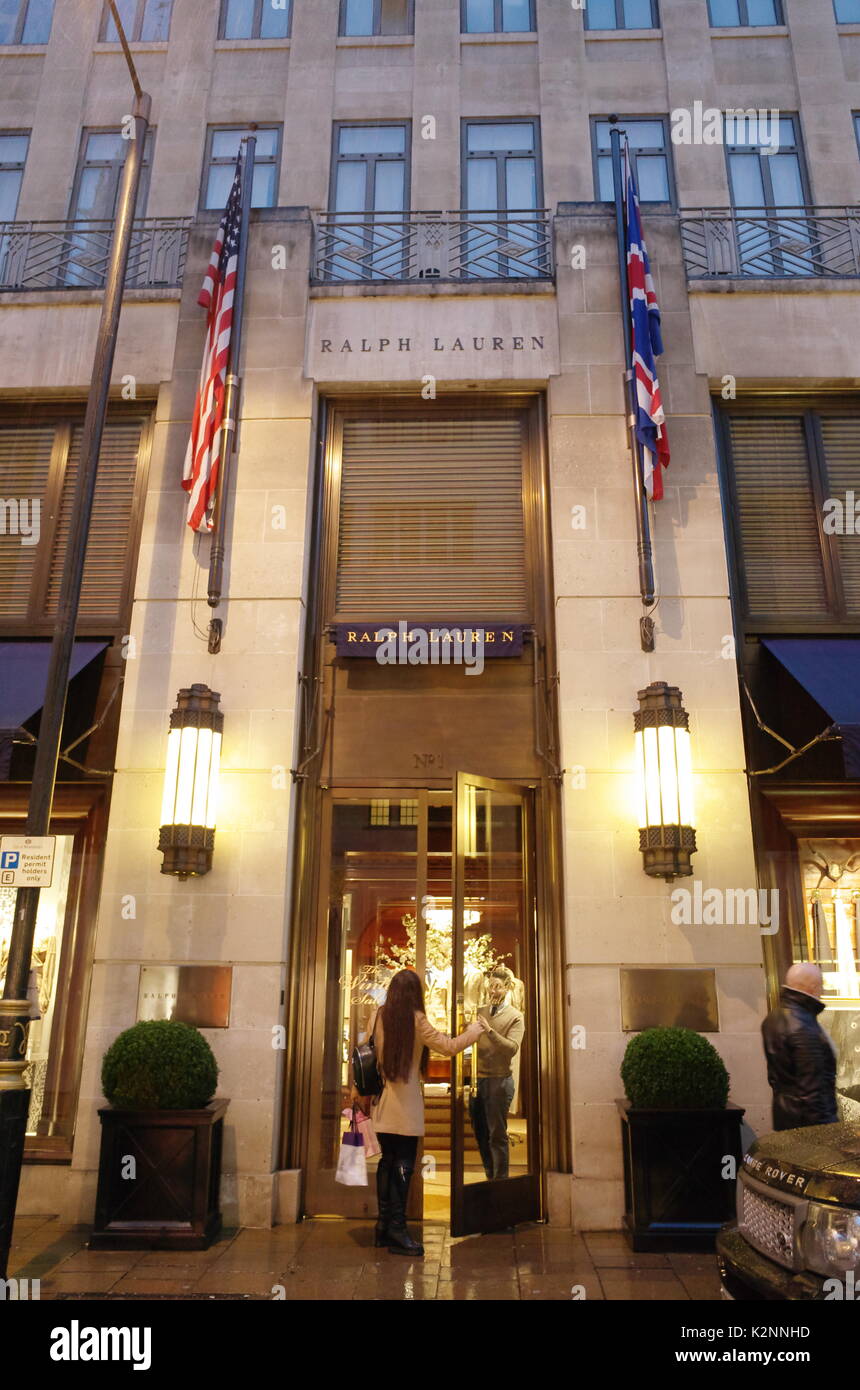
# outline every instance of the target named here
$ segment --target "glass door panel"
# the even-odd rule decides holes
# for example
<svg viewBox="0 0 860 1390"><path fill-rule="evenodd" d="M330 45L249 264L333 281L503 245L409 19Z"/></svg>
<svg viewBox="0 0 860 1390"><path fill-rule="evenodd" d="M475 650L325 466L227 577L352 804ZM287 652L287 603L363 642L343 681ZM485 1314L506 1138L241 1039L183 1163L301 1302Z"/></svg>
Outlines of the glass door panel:
<svg viewBox="0 0 860 1390"><path fill-rule="evenodd" d="M540 1207L539 1166L537 1159L537 1114L536 1019L532 984L534 952L533 814L531 789L457 773L455 789L456 822L453 904L453 979L455 1011L450 1030L458 1033L474 1018L484 1018L488 1029L476 1045L455 1060L452 1102L452 1235L498 1230L539 1217Z"/></svg>

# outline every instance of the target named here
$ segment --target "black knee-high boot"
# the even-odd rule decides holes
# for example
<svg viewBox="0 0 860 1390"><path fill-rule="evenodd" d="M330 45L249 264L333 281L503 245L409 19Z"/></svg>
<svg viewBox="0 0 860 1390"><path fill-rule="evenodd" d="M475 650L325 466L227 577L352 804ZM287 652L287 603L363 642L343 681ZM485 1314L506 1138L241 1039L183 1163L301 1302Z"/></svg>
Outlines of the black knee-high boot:
<svg viewBox="0 0 860 1390"><path fill-rule="evenodd" d="M412 1165L400 1161L394 1163L391 1174L390 1187L391 1216L389 1227L389 1252L414 1257L424 1256L423 1246L412 1238L406 1226L406 1216L408 1193L414 1169Z"/></svg>
<svg viewBox="0 0 860 1390"><path fill-rule="evenodd" d="M374 1247L387 1247L390 1243L389 1228L391 1216L391 1201L390 1196L391 1182L392 1158L388 1155L383 1154L379 1160L376 1179L378 1204L378 1215L374 1235Z"/></svg>

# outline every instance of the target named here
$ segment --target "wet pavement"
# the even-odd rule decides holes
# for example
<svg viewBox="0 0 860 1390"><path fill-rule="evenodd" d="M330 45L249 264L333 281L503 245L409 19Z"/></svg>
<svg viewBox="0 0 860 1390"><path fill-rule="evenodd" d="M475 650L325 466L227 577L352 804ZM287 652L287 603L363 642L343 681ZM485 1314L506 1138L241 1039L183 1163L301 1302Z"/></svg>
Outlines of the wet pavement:
<svg viewBox="0 0 860 1390"><path fill-rule="evenodd" d="M452 1238L445 1222L426 1221L421 1229L426 1257L415 1261L374 1248L372 1222L315 1219L267 1230L243 1229L228 1231L206 1252L111 1252L87 1250L88 1228L63 1226L56 1218L24 1217L17 1220L8 1276L39 1281L41 1298L199 1298L214 1297L302 1300L572 1300L719 1300L720 1290L715 1258L710 1254L634 1254L622 1232L579 1233L541 1225L523 1225L507 1233Z"/></svg>

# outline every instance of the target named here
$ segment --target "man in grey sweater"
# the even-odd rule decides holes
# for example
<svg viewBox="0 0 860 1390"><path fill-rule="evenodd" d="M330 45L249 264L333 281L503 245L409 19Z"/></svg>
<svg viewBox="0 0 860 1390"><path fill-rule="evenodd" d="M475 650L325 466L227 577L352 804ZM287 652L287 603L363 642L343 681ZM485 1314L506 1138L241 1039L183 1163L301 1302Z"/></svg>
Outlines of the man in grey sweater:
<svg viewBox="0 0 860 1390"><path fill-rule="evenodd" d="M498 966L491 972L488 982L489 1003L477 1009L478 1017L486 1020L487 1028L478 1041L477 1094L473 1097L471 1107L472 1123L487 1179L507 1178L509 1174L509 1138L507 1130L507 1118L515 1090L511 1064L521 1045L524 1034L524 1015L512 1006L509 995L514 980L511 973L505 966Z"/></svg>

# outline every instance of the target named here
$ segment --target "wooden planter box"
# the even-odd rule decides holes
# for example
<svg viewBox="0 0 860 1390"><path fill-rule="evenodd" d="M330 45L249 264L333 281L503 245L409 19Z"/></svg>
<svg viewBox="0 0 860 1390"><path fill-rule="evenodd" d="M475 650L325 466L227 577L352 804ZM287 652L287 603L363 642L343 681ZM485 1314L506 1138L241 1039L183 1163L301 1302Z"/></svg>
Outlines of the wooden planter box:
<svg viewBox="0 0 860 1390"><path fill-rule="evenodd" d="M627 1100L616 1102L620 1113L624 1167L625 1223L634 1251L685 1250L713 1250L717 1231L735 1215L735 1179L723 1176L726 1156L734 1156L738 1172L742 1157L740 1130L744 1109L732 1104L721 1110L667 1110L633 1109Z"/></svg>
<svg viewBox="0 0 860 1390"><path fill-rule="evenodd" d="M230 1101L216 1098L201 1110L120 1110L107 1107L98 1111L102 1128L94 1231L88 1243L92 1249L206 1249L221 1230L222 1220L219 1206L224 1114ZM129 1157L134 1158L136 1167L134 1179L126 1176Z"/></svg>

